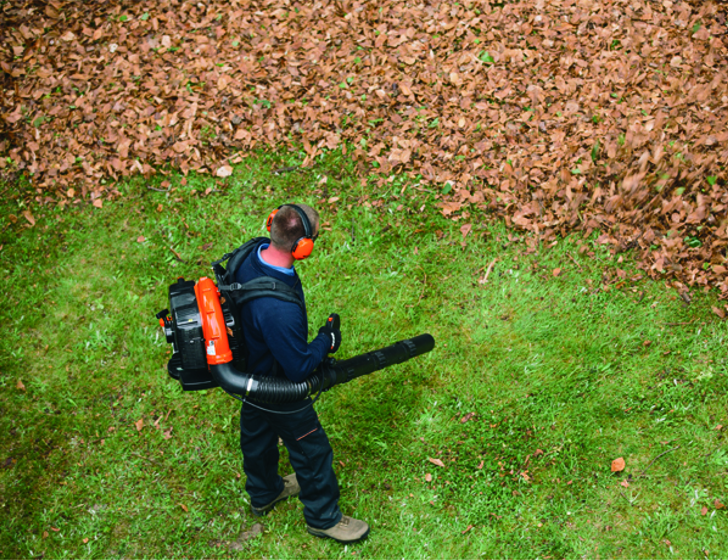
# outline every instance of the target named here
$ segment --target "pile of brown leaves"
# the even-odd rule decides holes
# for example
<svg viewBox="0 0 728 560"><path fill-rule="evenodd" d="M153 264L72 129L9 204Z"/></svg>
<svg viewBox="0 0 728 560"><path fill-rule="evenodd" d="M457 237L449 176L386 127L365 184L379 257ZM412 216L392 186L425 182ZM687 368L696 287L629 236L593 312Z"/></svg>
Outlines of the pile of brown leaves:
<svg viewBox="0 0 728 560"><path fill-rule="evenodd" d="M537 233L543 241L572 230L598 231L618 251L637 248L650 275L675 277L690 285L718 286L727 297L728 197L725 166L728 159L728 41L725 3L660 0L510 0L455 3L346 0L184 1L167 0L131 2L10 0L1 7L0 48L3 77L0 104L0 165L6 174L21 171L30 175L43 202L80 198L96 202L114 195L113 182L121 177L168 167L227 175L230 154L257 146L304 145L307 166L321 150L341 148L367 172L372 164L385 177L405 171L443 189L443 214L466 219L469 205L486 206L515 226Z"/></svg>

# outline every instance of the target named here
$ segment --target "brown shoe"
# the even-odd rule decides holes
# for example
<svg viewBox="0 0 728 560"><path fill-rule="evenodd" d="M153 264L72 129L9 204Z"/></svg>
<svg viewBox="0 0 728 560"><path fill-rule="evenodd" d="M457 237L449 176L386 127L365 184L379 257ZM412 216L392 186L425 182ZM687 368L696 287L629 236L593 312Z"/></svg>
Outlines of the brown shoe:
<svg viewBox="0 0 728 560"><path fill-rule="evenodd" d="M330 538L342 543L352 543L363 539L367 537L370 531L368 524L360 520L347 516L343 516L338 524L328 529L319 529L307 526L308 532L318 537L325 538Z"/></svg>
<svg viewBox="0 0 728 560"><path fill-rule="evenodd" d="M283 478L284 488L277 498L265 506L258 508L251 505L252 513L256 516L262 516L267 514L278 502L286 499L291 496L297 495L300 491L300 487L297 481L296 474L294 473Z"/></svg>

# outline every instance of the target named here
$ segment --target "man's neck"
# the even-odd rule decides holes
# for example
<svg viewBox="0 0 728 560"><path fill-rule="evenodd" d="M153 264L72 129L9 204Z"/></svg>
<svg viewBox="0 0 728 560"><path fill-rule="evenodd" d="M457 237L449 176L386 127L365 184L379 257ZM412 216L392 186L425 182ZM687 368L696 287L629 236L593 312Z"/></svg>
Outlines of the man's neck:
<svg viewBox="0 0 728 560"><path fill-rule="evenodd" d="M283 268L291 268L294 262L294 258L290 252L281 250L273 246L273 244L269 244L267 248L263 249L260 254L261 258L268 264Z"/></svg>

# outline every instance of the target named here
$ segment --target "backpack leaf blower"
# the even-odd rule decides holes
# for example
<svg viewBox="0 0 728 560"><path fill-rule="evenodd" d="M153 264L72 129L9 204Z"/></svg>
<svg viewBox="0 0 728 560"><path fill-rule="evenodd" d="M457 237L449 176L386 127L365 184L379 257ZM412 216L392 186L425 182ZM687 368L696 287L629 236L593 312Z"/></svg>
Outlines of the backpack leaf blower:
<svg viewBox="0 0 728 560"><path fill-rule="evenodd" d="M279 377L252 375L246 372L246 352L242 329L233 297L226 297L227 292L221 291L211 279L203 277L197 283L181 278L169 287L169 309L165 309L156 314L168 342L173 345L173 354L167 365L169 375L180 382L184 391L220 388L234 395L249 396L260 402L273 403L291 403L301 401L311 395L431 351L434 347L434 339L429 333L400 341L384 348L339 361L329 357L304 381L297 383ZM245 300L264 295L276 297L276 282L270 278L260 278L253 281L255 286L238 285L233 289L247 294Z"/></svg>

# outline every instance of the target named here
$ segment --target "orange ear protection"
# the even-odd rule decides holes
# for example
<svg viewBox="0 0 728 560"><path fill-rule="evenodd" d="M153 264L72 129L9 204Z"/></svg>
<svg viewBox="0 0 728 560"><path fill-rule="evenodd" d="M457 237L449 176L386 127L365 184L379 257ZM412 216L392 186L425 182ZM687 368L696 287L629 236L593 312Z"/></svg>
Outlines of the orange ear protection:
<svg viewBox="0 0 728 560"><path fill-rule="evenodd" d="M310 222L304 211L296 205L290 204L286 204L280 206L271 212L267 220L266 225L269 232L270 232L273 220L278 211L284 206L290 206L299 215L304 229L304 236L298 239L293 245L291 249L292 256L297 260L302 260L308 257L312 253L316 236L314 236Z"/></svg>

